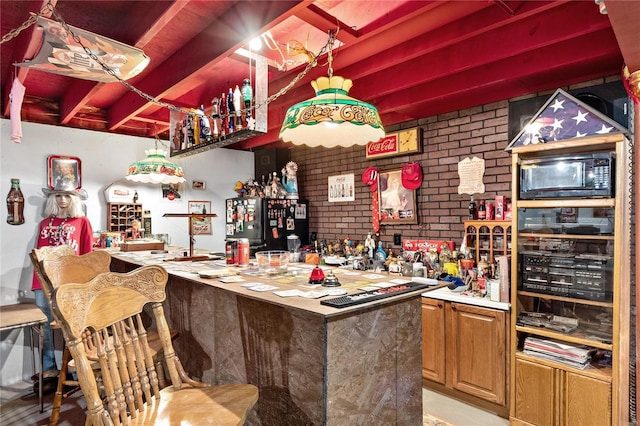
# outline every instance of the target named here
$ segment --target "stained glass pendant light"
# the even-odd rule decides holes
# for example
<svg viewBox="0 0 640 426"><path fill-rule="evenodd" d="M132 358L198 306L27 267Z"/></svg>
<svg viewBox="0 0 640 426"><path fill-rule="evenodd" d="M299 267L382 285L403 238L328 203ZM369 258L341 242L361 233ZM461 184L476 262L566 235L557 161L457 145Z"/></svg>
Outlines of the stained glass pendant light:
<svg viewBox="0 0 640 426"><path fill-rule="evenodd" d="M290 142L296 145L306 145L312 147L328 147L362 145L380 140L385 134L378 112L375 106L348 96L348 93L352 86L352 81L339 76L333 76L332 61L332 50L334 33L330 32L328 56L328 77L321 77L310 83L316 92L315 97L291 106L286 113L279 135L284 142Z"/></svg>
<svg viewBox="0 0 640 426"><path fill-rule="evenodd" d="M156 148L145 150L146 158L142 160L131 163L128 169L126 179L137 182L161 184L173 184L185 181L184 172L180 166L166 159L166 150Z"/></svg>

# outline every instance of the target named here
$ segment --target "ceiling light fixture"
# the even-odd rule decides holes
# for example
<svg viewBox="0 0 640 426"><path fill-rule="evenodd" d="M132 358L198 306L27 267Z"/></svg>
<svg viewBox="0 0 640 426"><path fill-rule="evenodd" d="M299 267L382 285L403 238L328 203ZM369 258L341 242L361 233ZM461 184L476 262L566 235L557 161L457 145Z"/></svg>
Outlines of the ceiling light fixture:
<svg viewBox="0 0 640 426"><path fill-rule="evenodd" d="M375 106L348 96L348 93L352 86L352 81L339 76L333 76L332 59L332 50L335 39L335 32L330 30L328 48L328 77L321 77L310 83L316 92L315 97L291 106L286 113L280 132L280 140L298 145L306 145L312 147L347 147L355 145L365 145L369 142L375 142L386 136L377 110Z"/></svg>
<svg viewBox="0 0 640 426"><path fill-rule="evenodd" d="M131 163L128 169L126 179L136 182L158 184L174 184L186 181L182 167L166 159L167 151L163 149L158 149L158 144L159 140L156 135L156 145L154 149L145 150L146 158L142 160Z"/></svg>

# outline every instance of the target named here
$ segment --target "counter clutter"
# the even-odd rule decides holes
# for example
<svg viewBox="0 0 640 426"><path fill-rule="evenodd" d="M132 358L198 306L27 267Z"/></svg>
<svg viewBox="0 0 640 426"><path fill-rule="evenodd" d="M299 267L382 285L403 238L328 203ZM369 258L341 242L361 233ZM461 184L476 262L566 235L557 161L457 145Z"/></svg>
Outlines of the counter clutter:
<svg viewBox="0 0 640 426"><path fill-rule="evenodd" d="M282 298L300 297L306 299L316 299L328 296L340 296L350 294L363 294L382 295L404 290L444 286L448 283L422 278L419 283L411 284L411 277L391 276L386 273L375 273L371 271L362 271L327 265L318 266L302 263L292 263L278 273L263 272L254 257L247 266L229 265L218 254L209 254L210 260L187 262L175 262L176 254L181 254L183 249L175 248L164 252L145 251L127 252L112 251L113 255L120 259L143 265L156 264L162 265L170 274L186 278L199 278L203 280L214 280L223 284L237 283L242 288L255 292L269 292ZM307 278L312 274L314 268L319 268L328 276L334 276L337 283L328 288L320 284L311 284ZM199 254L205 256L205 252Z"/></svg>
<svg viewBox="0 0 640 426"><path fill-rule="evenodd" d="M202 252L198 254L208 256L210 260L191 262L177 262L171 261L185 251L181 248L172 248L166 251L145 251L125 252L115 249L108 250L118 258L138 265L161 264L170 274L189 279L196 278L203 282L226 284L237 283L242 289L258 293L266 292L282 298L321 299L325 300L331 297L350 295L362 295L366 294L379 295L397 290L407 290L410 283L423 286L426 290L422 296L434 299L445 300L508 311L510 307L509 303L492 301L482 292L464 287L451 288L451 282L419 277L404 276L383 271L375 271L353 269L353 263L334 262L335 258L329 258L329 264L319 266L303 263L289 263L285 271L277 274L261 272L257 261L253 257L247 266L229 265L219 254ZM339 283L337 287L326 287L321 284L311 284L308 279L316 266L326 275L334 275Z"/></svg>

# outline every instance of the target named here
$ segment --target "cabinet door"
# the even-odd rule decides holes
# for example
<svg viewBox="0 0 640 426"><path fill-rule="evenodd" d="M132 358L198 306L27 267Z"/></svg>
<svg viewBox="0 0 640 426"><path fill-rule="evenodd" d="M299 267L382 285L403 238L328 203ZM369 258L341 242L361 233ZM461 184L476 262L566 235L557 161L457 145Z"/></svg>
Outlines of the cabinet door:
<svg viewBox="0 0 640 426"><path fill-rule="evenodd" d="M524 360L516 359L515 364L515 382L514 386L515 398L515 406L512 411L517 419L534 425L543 426L554 426L554 421L555 403L557 398L556 373L555 369L550 367L529 362Z"/></svg>
<svg viewBox="0 0 640 426"><path fill-rule="evenodd" d="M501 405L505 403L506 395L506 345L505 341L506 313L502 311L455 303L449 303L446 311L447 323L447 385L453 388Z"/></svg>
<svg viewBox="0 0 640 426"><path fill-rule="evenodd" d="M445 302L438 300L422 298L422 333L423 335L422 344L423 378L443 384L445 383L445 321L444 308Z"/></svg>
<svg viewBox="0 0 640 426"><path fill-rule="evenodd" d="M562 424L566 426L606 426L611 425L611 387L609 383L592 378L569 372L563 373L562 388L562 412L563 419Z"/></svg>

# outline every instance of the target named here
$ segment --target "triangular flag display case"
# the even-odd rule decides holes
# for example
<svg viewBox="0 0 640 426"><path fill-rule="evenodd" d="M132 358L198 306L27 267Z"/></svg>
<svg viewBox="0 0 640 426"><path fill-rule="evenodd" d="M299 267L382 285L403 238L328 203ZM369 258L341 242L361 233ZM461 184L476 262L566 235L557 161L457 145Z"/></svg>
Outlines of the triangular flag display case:
<svg viewBox="0 0 640 426"><path fill-rule="evenodd" d="M582 103L562 90L558 90L506 148L512 152L512 213L510 421L512 425L627 425L629 416L630 308L630 234L630 159L631 145L625 128ZM521 164L541 158L563 157L587 153L608 153L616 160L612 175L615 189L610 197L563 196L522 199L519 191Z"/></svg>
<svg viewBox="0 0 640 426"><path fill-rule="evenodd" d="M610 118L559 88L523 128L517 136L507 145L507 150L519 147L549 143L592 136L601 136L621 133L627 134L628 130Z"/></svg>

